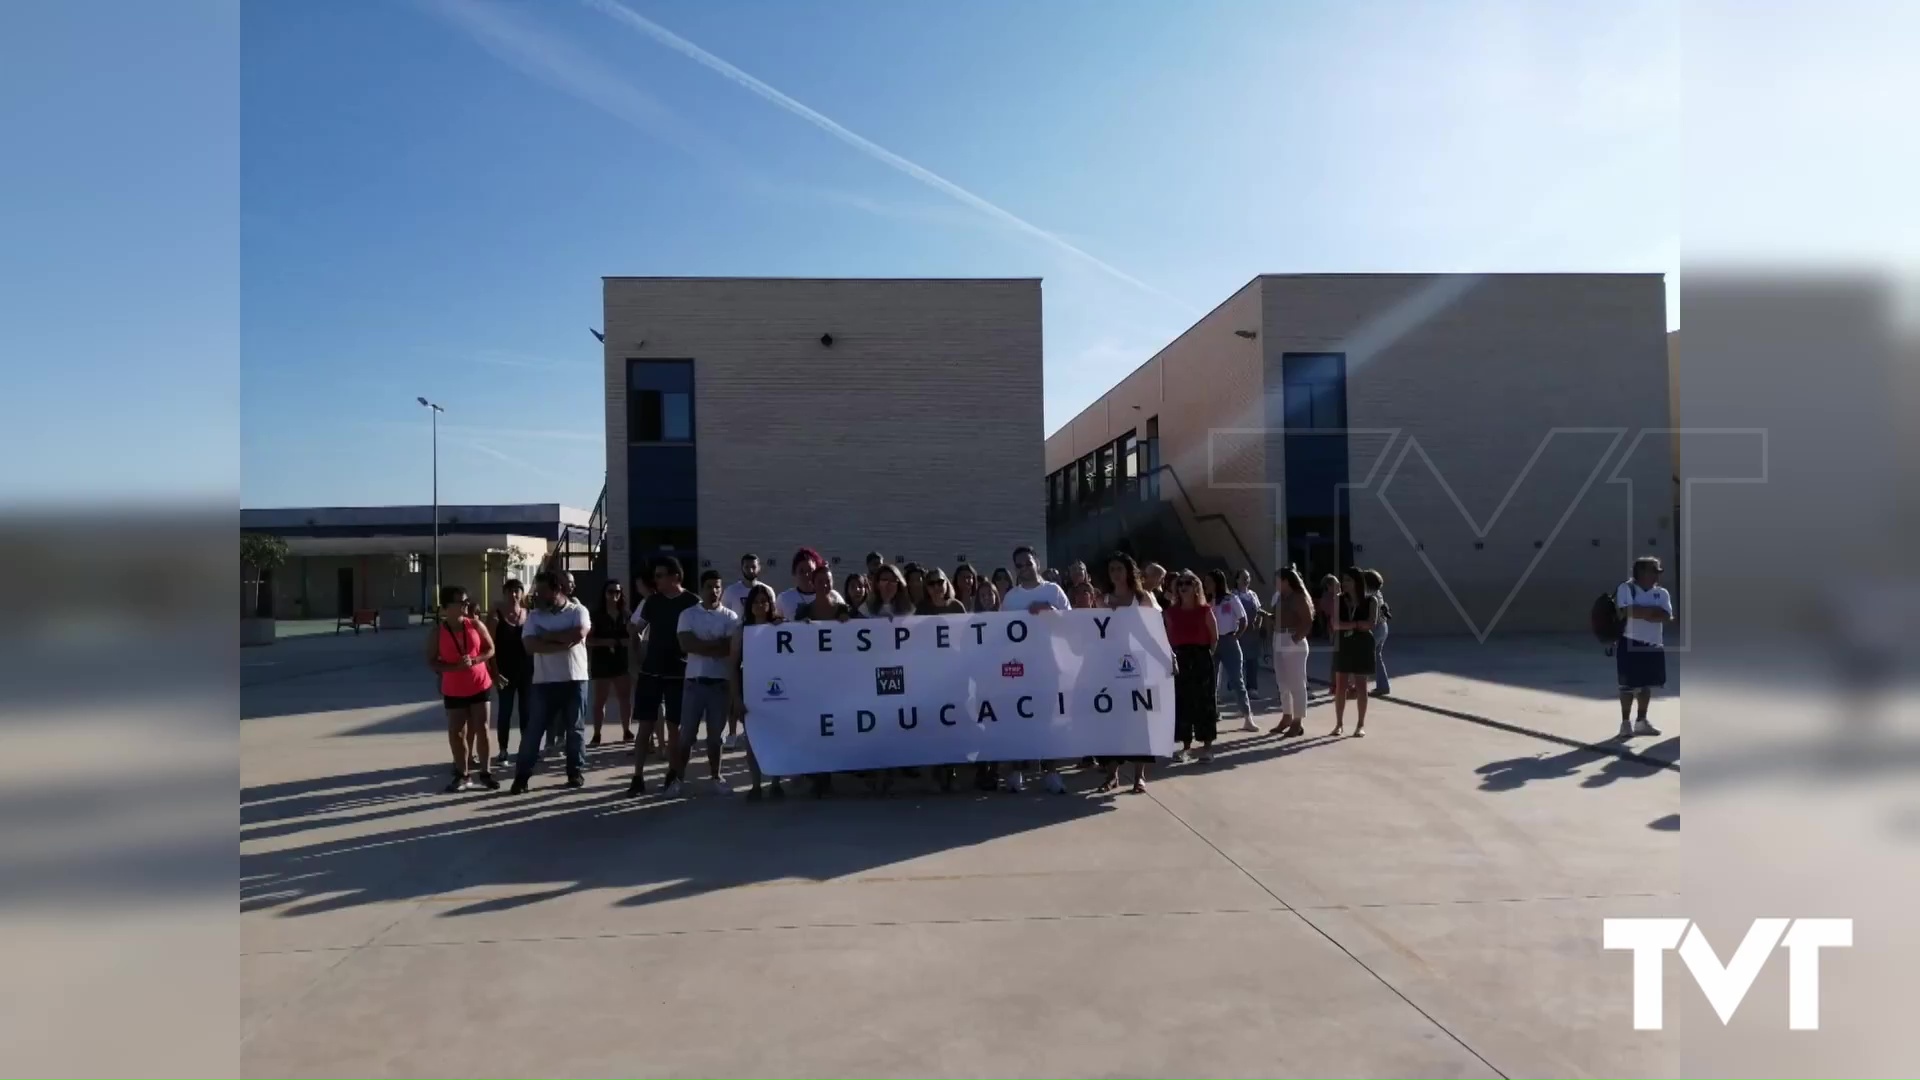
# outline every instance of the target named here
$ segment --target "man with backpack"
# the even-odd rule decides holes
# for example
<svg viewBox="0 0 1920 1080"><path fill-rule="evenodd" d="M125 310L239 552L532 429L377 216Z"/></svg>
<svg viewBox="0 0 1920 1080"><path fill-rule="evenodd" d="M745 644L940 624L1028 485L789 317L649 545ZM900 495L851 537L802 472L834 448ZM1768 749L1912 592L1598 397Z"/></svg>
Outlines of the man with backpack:
<svg viewBox="0 0 1920 1080"><path fill-rule="evenodd" d="M1674 619L1674 608L1669 592L1658 584L1664 567L1656 557L1644 556L1634 561L1632 577L1618 586L1612 599L1618 635L1614 648L1621 709L1621 725L1617 737L1656 736L1662 733L1650 724L1647 717L1652 689L1665 686L1667 674L1663 638L1664 626ZM1637 717L1630 723L1630 714L1637 701Z"/></svg>

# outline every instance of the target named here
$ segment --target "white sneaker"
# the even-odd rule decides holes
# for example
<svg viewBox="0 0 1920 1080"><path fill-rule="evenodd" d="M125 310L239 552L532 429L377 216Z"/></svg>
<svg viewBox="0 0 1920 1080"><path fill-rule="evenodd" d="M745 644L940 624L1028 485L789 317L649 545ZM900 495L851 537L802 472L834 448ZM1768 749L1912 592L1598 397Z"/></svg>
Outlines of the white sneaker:
<svg viewBox="0 0 1920 1080"><path fill-rule="evenodd" d="M661 798L666 799L671 799L680 797L682 793L682 786L680 780L676 779L667 783L661 790Z"/></svg>
<svg viewBox="0 0 1920 1080"><path fill-rule="evenodd" d="M1639 736L1657 736L1662 733L1643 718L1636 722L1633 728L1633 734Z"/></svg>
<svg viewBox="0 0 1920 1080"><path fill-rule="evenodd" d="M1188 759L1188 752L1184 749L1176 749L1169 759L1170 763L1177 764L1186 762Z"/></svg>
<svg viewBox="0 0 1920 1080"><path fill-rule="evenodd" d="M1633 734L1633 729L1630 723L1623 720L1617 733L1616 738L1623 739L1630 738Z"/></svg>
<svg viewBox="0 0 1920 1080"><path fill-rule="evenodd" d="M1240 730L1247 733L1257 733L1260 729L1249 717L1245 722Z"/></svg>
<svg viewBox="0 0 1920 1080"><path fill-rule="evenodd" d="M712 792L717 795L724 795L731 794L733 790L731 784L724 776L716 776L711 779Z"/></svg>
<svg viewBox="0 0 1920 1080"><path fill-rule="evenodd" d="M1045 778L1045 788L1050 794L1066 794L1066 786L1060 773L1056 771L1049 771Z"/></svg>
<svg viewBox="0 0 1920 1080"><path fill-rule="evenodd" d="M1022 772L1018 770L1014 770L1009 773L1007 777L1007 786L1009 791L1016 793L1024 792L1024 778Z"/></svg>

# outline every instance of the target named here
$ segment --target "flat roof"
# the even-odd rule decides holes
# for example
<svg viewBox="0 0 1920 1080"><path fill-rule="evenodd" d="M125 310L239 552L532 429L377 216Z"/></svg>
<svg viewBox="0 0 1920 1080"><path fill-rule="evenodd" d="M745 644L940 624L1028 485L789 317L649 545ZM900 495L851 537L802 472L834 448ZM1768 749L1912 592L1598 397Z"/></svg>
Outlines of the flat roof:
<svg viewBox="0 0 1920 1080"><path fill-rule="evenodd" d="M242 508L240 525L244 529L402 525L432 525L434 507L430 504L409 505L264 508ZM498 523L554 522L558 524L586 527L591 521L591 512L558 504L440 504L439 509L440 522L472 525Z"/></svg>
<svg viewBox="0 0 1920 1080"><path fill-rule="evenodd" d="M871 277L849 276L825 277L763 276L748 275L744 276L619 275L602 275L602 281L682 281L705 282L717 281L798 282L820 283L841 282L931 282L954 283L1037 282L1044 279L1036 276L1026 277Z"/></svg>

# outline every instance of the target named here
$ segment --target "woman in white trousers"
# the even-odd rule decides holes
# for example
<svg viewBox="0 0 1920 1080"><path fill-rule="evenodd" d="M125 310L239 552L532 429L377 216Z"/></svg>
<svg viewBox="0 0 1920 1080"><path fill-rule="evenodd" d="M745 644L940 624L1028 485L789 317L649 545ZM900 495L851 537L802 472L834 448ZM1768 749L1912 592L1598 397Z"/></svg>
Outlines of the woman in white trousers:
<svg viewBox="0 0 1920 1080"><path fill-rule="evenodd" d="M1278 576L1278 586L1271 605L1276 622L1272 638L1274 669L1282 717L1271 733L1283 736L1304 735L1303 723L1308 701L1307 663L1309 652L1308 638L1314 619L1313 604L1296 569L1287 566Z"/></svg>

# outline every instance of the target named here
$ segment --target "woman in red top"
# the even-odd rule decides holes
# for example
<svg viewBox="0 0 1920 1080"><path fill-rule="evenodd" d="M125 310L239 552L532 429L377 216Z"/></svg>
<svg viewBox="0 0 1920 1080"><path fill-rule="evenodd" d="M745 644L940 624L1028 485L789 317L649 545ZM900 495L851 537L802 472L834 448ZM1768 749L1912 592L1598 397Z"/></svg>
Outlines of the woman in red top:
<svg viewBox="0 0 1920 1080"><path fill-rule="evenodd" d="M473 789L467 773L470 757L480 763L478 786L494 791L499 786L489 770L488 701L493 682L487 667L495 652L493 639L484 622L474 617L465 588L457 585L442 588L439 617L429 636L427 657L430 668L440 675L440 687L448 718L448 735L454 763L452 783L445 790L450 793Z"/></svg>
<svg viewBox="0 0 1920 1080"><path fill-rule="evenodd" d="M1174 762L1185 761L1196 738L1202 745L1197 760L1211 761L1211 745L1217 736L1218 715L1215 697L1215 650L1218 632L1211 607L1204 598L1199 578L1190 571L1183 571L1174 578L1172 602L1164 615L1168 637L1174 653L1175 715L1175 740L1183 744L1173 757Z"/></svg>

